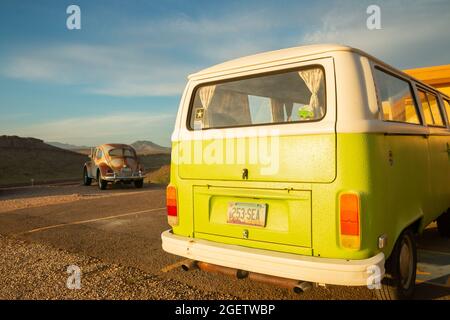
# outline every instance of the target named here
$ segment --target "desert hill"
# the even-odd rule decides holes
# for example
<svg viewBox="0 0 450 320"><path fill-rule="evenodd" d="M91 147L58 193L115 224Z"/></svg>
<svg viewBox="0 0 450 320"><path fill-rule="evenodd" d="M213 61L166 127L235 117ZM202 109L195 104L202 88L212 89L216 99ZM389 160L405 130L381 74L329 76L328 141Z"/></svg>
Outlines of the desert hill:
<svg viewBox="0 0 450 320"><path fill-rule="evenodd" d="M59 148L45 143L41 139L2 135L0 138L0 185L21 184L31 183L31 178L36 183L50 181L76 179L81 179L82 175L82 170L84 162L88 160L86 156L72 151Z"/></svg>
<svg viewBox="0 0 450 320"><path fill-rule="evenodd" d="M82 171L84 163L90 159L86 156L90 153L90 147L78 146L62 143L55 142L47 143L39 139L28 137L9 136L3 135L0 139L0 182L0 186L30 184L32 179L36 184L63 180L71 180L82 179ZM131 145L136 149L141 162L148 173L152 172L170 164L170 148L163 147L150 141L137 141Z"/></svg>
<svg viewBox="0 0 450 320"><path fill-rule="evenodd" d="M137 141L131 144L131 146L135 149L138 154L142 155L163 154L170 154L171 150L170 148L161 146L157 144L150 141L147 141L143 140L141 141Z"/></svg>
<svg viewBox="0 0 450 320"><path fill-rule="evenodd" d="M71 150L88 149L90 149L90 147L86 146L79 146L65 143L55 142L51 142L45 141L46 144L54 146L62 149Z"/></svg>

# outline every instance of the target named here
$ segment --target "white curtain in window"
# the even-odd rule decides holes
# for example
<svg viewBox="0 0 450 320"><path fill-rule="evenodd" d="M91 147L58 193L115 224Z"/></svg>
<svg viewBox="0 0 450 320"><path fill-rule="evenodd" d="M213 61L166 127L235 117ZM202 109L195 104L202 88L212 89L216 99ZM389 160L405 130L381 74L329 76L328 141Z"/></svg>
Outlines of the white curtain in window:
<svg viewBox="0 0 450 320"><path fill-rule="evenodd" d="M284 116L284 108L283 110L284 105L283 102L278 99L274 98L271 98L270 101L271 101L272 121L272 122L277 123L283 122L285 121Z"/></svg>
<svg viewBox="0 0 450 320"><path fill-rule="evenodd" d="M318 69L311 69L309 70L298 71L299 75L303 80L311 92L310 103L309 101L309 106L314 113L315 118L320 118L323 114L322 106L319 105L318 93L319 91L323 76L322 70Z"/></svg>
<svg viewBox="0 0 450 320"><path fill-rule="evenodd" d="M200 88L199 95L201 102L205 110L207 110L212 100L216 86L214 85L210 85L212 86L207 86Z"/></svg>
<svg viewBox="0 0 450 320"><path fill-rule="evenodd" d="M242 124L251 124L251 120L250 107L249 98L247 94L238 94L239 103L237 104L241 107L235 111L235 119Z"/></svg>

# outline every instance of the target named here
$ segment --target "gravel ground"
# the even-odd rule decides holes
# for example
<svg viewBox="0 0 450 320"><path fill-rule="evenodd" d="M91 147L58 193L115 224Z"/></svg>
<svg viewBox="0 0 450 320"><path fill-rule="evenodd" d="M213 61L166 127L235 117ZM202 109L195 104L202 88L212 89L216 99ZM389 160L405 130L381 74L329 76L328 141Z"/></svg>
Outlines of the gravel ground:
<svg viewBox="0 0 450 320"><path fill-rule="evenodd" d="M0 247L2 252L0 260L0 299L136 299L236 299L233 296L216 292L207 292L198 290L173 279L163 279L155 275L143 272L137 269L114 264L107 264L96 258L72 253L45 245L37 243L31 243L0 235ZM76 265L82 270L81 283L81 289L67 289L66 282L68 277L67 270L68 265Z"/></svg>

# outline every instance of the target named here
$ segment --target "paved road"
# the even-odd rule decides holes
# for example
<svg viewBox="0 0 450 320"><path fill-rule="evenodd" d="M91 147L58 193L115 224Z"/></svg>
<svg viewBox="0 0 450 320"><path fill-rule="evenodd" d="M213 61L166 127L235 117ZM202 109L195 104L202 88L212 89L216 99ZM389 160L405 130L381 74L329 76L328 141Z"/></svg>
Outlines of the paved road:
<svg viewBox="0 0 450 320"><path fill-rule="evenodd" d="M182 283L198 292L204 292L206 297L216 293L241 299L373 299L373 292L365 288L343 287L331 286L324 288L318 288L299 295L287 290L245 280L237 280L219 275L213 275L197 271L183 272L179 266L179 262L184 259L165 253L161 248L160 233L167 228L164 199L164 187L146 186L142 189L137 189L127 186L122 187L118 186L105 191L99 191L95 186L87 187L76 185L51 186L37 186L30 188L0 189L0 205L7 209L0 210L0 234L34 243L44 244L73 253L97 258L106 263L112 263L135 268L162 279L172 280L176 283ZM417 298L428 299L450 299L449 273L450 267L450 241L439 237L435 227L431 226L419 240L419 256Z"/></svg>

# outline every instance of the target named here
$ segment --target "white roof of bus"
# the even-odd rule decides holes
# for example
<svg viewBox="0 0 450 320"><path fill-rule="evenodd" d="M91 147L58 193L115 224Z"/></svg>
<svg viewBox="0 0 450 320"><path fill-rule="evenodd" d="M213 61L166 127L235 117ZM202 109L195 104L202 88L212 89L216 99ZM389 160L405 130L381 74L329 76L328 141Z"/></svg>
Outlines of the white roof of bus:
<svg viewBox="0 0 450 320"><path fill-rule="evenodd" d="M352 51L357 52L363 55L369 56L369 55L357 49L347 46L335 44L321 44L319 45L311 45L295 47L260 53L258 54L247 56L224 62L202 70L189 76L189 78L197 78L216 73L228 71L239 68L259 65L267 63L279 61L312 55L335 51Z"/></svg>
<svg viewBox="0 0 450 320"><path fill-rule="evenodd" d="M282 49L278 50L265 52L247 56L224 62L210 67L190 75L188 78L194 80L207 78L222 74L230 73L234 70L267 64L280 61L315 55L321 54L329 52L344 51L353 52L366 57L388 68L392 69L406 77L418 82L432 90L437 91L437 89L432 87L396 68L359 49L344 45L336 44L318 44L316 45L308 45ZM440 94L445 95L441 91Z"/></svg>

